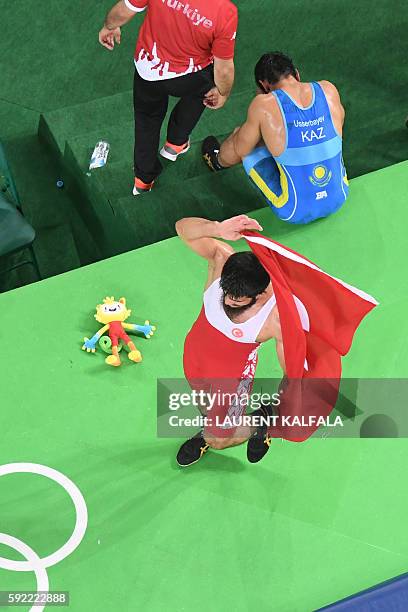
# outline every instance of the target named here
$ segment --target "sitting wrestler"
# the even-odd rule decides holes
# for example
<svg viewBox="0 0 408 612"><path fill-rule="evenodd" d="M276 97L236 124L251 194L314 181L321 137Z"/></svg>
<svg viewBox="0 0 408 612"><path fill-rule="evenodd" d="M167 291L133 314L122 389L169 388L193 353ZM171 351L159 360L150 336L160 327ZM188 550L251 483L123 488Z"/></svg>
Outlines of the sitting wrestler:
<svg viewBox="0 0 408 612"><path fill-rule="evenodd" d="M203 157L211 171L219 171L242 162L245 170L257 190L261 192L274 212L280 219L291 223L304 224L329 215L338 210L347 198L349 187L342 156L342 131L345 113L336 87L328 81L322 81L307 83L301 82L299 74L291 59L279 51L262 55L255 68L255 76L258 92L249 107L246 122L234 131L222 144L213 136L206 137L202 146Z"/></svg>

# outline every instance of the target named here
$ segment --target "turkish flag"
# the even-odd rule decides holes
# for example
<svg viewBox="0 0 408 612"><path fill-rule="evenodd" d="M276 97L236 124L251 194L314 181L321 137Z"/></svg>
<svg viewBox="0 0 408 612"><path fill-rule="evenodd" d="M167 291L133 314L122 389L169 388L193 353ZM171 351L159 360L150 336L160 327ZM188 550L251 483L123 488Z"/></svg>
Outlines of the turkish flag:
<svg viewBox="0 0 408 612"><path fill-rule="evenodd" d="M288 248L255 232L245 232L244 236L252 250L269 274L276 299L282 333L286 370L286 376L281 386L282 400L279 408L280 416L327 417L336 404L341 374L341 356L347 354L351 346L354 334L362 320L378 303L373 297L325 272L308 259ZM296 427L285 426L270 431L271 436L277 436L296 441L307 439L318 427Z"/></svg>

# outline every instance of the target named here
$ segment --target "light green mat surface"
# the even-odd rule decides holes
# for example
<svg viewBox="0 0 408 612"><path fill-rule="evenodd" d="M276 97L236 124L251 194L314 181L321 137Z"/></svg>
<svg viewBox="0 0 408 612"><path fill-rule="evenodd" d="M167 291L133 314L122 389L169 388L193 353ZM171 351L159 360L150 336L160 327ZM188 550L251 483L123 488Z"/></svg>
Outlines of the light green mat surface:
<svg viewBox="0 0 408 612"><path fill-rule="evenodd" d="M255 467L247 463L244 447L208 454L201 463L182 472L174 463L179 440L156 439L156 378L182 376L182 340L199 311L206 265L174 238L0 296L2 354L1 359L0 465L11 462L36 462L62 471L81 489L89 511L89 522L85 537L75 552L48 570L51 590L70 590L72 612L108 611L211 610L306 612L406 571L408 560L407 512L408 494L400 479L405 475L407 440L312 440L301 445L275 440L267 457ZM407 249L403 227L407 219L408 162L353 180L349 202L336 216L310 226L294 228L278 223L267 208L255 213L268 235L309 257L327 271L375 296L381 304L361 324L349 356L344 359L344 375L358 377L399 377L408 376L407 335L408 278L405 272ZM21 539L44 557L67 541L76 520L72 504L60 486L40 476L17 474L0 477L0 531ZM148 318L158 326L154 338L138 341L145 359L139 366L126 361L119 370L105 366L102 352L90 356L80 350L82 338L98 329L93 317L95 305L106 295L125 296L133 313L131 320L139 323ZM0 570L0 590L35 589L34 574ZM259 376L280 375L272 347L262 348ZM9 548L0 544L0 557L21 558Z"/></svg>

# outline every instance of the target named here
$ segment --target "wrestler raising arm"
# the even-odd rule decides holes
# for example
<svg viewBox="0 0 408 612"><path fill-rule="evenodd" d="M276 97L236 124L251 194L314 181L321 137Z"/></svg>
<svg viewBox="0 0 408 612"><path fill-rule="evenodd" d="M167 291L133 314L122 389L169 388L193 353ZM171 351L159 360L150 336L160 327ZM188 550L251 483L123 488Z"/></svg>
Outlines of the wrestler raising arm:
<svg viewBox="0 0 408 612"><path fill-rule="evenodd" d="M246 376L245 369L252 366L255 372L259 344L275 338L278 360L284 372L285 368L282 338L276 302L269 275L252 252L237 252L222 240L237 241L245 230L263 230L257 221L242 215L220 222L215 222L197 218L188 218L178 221L176 225L177 233L192 250L208 261L208 271L204 295L204 308L187 336L184 349L184 366L186 377L194 388L196 379L208 380L221 378L230 381L239 381ZM240 444L251 438L248 448L248 456L253 457L255 452L257 461L268 451L266 427L259 427L253 438L254 428L246 425L240 425L228 435L225 430L212 426L207 428L185 443L180 449L177 459L180 465L189 465L199 460L208 447L220 449ZM223 406L217 413L219 420L228 415L229 406ZM260 416L266 412L261 410Z"/></svg>
<svg viewBox="0 0 408 612"><path fill-rule="evenodd" d="M221 222L192 217L179 220L176 224L177 233L190 249L208 261L208 274L205 286L205 290L218 278L220 278L224 265L231 255L235 253L234 248L222 240L234 241L241 240L243 231L250 230L264 231L257 221L245 215L240 215ZM260 343L275 337L278 360L284 372L285 370L283 347L278 312L275 306L257 338ZM238 308L247 306L251 298L245 297L235 297L227 294L224 299L225 304ZM270 284L270 294L274 293ZM234 316L234 321L239 320ZM244 318L248 318L248 312ZM262 299L261 304L266 300Z"/></svg>

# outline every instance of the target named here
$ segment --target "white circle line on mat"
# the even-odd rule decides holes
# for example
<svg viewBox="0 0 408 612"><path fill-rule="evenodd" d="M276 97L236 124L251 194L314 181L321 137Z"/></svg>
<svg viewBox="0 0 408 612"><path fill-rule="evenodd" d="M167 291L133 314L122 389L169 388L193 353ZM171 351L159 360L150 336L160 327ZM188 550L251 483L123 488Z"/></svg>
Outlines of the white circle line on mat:
<svg viewBox="0 0 408 612"><path fill-rule="evenodd" d="M0 543L9 546L24 556L30 564L35 574L37 583L37 591L43 591L47 592L49 588L49 583L46 568L44 567L40 558L27 544L16 538L7 534L0 533ZM30 608L30 612L43 612L45 605L35 605Z"/></svg>
<svg viewBox="0 0 408 612"><path fill-rule="evenodd" d="M5 475L17 473L31 473L44 476L54 481L64 488L73 501L76 512L76 520L74 529L72 534L66 543L56 551L48 556L40 559L41 566L44 568L53 566L71 554L80 544L84 536L87 527L88 517L87 507L83 495L77 486L66 476L60 472L54 469L44 465L32 463L9 463L11 464L0 465L0 477ZM0 557L0 568L15 571L35 571L35 568L31 565L30 561L16 561Z"/></svg>

